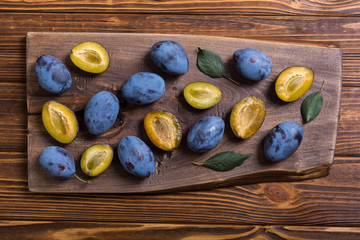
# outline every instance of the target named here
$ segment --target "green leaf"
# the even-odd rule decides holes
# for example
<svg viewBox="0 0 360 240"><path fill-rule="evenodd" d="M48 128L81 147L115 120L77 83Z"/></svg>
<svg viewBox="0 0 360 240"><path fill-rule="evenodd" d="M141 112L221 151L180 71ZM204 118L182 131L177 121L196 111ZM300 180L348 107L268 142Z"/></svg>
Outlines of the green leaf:
<svg viewBox="0 0 360 240"><path fill-rule="evenodd" d="M322 90L323 87L325 82L323 82L323 84L320 90L321 91L315 92L306 97L302 103L301 107L301 111L302 117L304 122L307 123L315 119L319 114L322 108L323 102L323 98L321 94Z"/></svg>
<svg viewBox="0 0 360 240"><path fill-rule="evenodd" d="M227 171L232 169L243 164L243 163L247 158L251 156L251 154L242 154L230 151L226 151L226 152L219 153L210 158L203 163L193 162L193 164L197 165L201 165L217 171Z"/></svg>
<svg viewBox="0 0 360 240"><path fill-rule="evenodd" d="M204 74L209 76L213 78L219 78L223 77L229 80L238 85L239 85L239 83L230 78L224 62L222 58L216 53L210 50L209 50L198 48L197 63L198 67Z"/></svg>

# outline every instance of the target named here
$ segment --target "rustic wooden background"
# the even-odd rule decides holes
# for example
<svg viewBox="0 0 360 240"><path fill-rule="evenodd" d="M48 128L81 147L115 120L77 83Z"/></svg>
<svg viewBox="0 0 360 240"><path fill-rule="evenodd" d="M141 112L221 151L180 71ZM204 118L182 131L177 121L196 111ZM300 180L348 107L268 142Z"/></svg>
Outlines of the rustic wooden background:
<svg viewBox="0 0 360 240"><path fill-rule="evenodd" d="M0 231L2 239L237 239L247 238L260 239L360 239L360 123L360 68L360 3L356 0L322 1L313 0L255 1L210 0L188 1L152 1L148 0L138 1L130 0L123 3L116 1L45 1L37 0L27 1L0 1L0 129ZM25 34L30 31L79 32L181 33L217 36L299 41L332 42L343 49L343 76L341 110L334 164L328 176L324 178L290 183L277 182L220 188L215 190L180 192L173 194L128 195L110 194L37 194L28 192L27 175L27 130L25 61L26 57Z"/></svg>
<svg viewBox="0 0 360 240"><path fill-rule="evenodd" d="M333 162L335 149L339 116L342 76L342 58L341 49L234 38L181 34L116 33L41 32L32 32L27 34L27 88L28 136L28 160L28 189L33 192L102 193L136 193L173 192L181 190L210 189L214 187L266 182L312 179L326 176ZM288 159L275 164L265 164L263 152L263 141L266 135L276 124L289 120L302 123L300 107L305 96L292 103L285 104L275 95L274 84L281 71L293 65L310 66L315 73L315 78L309 92L319 91L324 80L327 84L322 93L325 104L316 120L308 124L302 124L305 134L301 147ZM73 142L64 146L74 158L78 176L90 180L92 184L83 184L74 177L65 181L50 176L39 166L39 155L46 146L59 145L46 131L41 120L42 106L49 100L59 101L75 111L79 124L79 133ZM157 164L155 173L151 177L140 180L126 173L122 168L116 154L112 164L105 172L93 179L86 177L79 168L81 156L88 146L98 143L106 143L111 145L116 153L118 144L123 137L136 135L152 148ZM265 80L252 85L240 80L241 87L223 78L213 79L203 74L196 65L197 53L196 46L215 51L227 62L231 62L234 51L241 48L250 47L260 49L271 57L273 65L271 75ZM102 90L108 90L119 96L121 108L121 125L118 121L106 133L96 137L91 136L84 125L83 110L92 96ZM159 109L173 113L179 120L183 135L182 143L174 151L168 152L159 150L150 142L144 130L144 118L147 113ZM266 118L261 128L253 137L244 141L237 139L229 127L229 115L234 105L241 99L251 95L262 98L266 107ZM156 102L140 107L125 102L120 95L121 87L134 73L143 71L156 73L165 78L166 88L164 96ZM56 96L47 94L38 84L34 66L37 58L44 54L50 54L62 60L68 67L74 81L70 89L62 94ZM189 70L185 75L175 77L164 74L155 66L150 67L152 62L147 57L152 44L162 39L172 39L182 44L187 53L189 61ZM90 41L100 42L110 54L111 66L103 73L97 76L85 74L69 64L69 51L80 42ZM191 127L201 118L207 116L219 116L225 120L225 131L220 143L215 149L202 154L194 153L186 147L186 137ZM214 107L201 111L191 108L184 98L182 92L186 85L195 81L205 81L218 85L222 92L222 100ZM253 154L242 166L226 172L218 172L202 167L194 166L191 161L203 162L219 152L232 151ZM239 79L235 67L231 64L226 64L233 79Z"/></svg>

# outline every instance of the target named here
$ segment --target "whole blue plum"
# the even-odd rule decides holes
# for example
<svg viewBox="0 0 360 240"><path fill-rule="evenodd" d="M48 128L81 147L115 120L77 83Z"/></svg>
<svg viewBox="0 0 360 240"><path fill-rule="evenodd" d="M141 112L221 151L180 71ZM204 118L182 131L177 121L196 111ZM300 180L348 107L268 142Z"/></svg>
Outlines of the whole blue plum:
<svg viewBox="0 0 360 240"><path fill-rule="evenodd" d="M133 136L124 137L118 145L118 156L121 163L125 170L131 174L140 177L145 178L151 176L155 171L155 159L153 154L151 150L142 140L137 137Z"/></svg>
<svg viewBox="0 0 360 240"><path fill-rule="evenodd" d="M64 64L58 59L50 55L41 55L37 60L35 64L35 73L37 77L38 82L43 89L49 92L58 94L62 93L69 89L72 83L72 79L70 73Z"/></svg>
<svg viewBox="0 0 360 240"><path fill-rule="evenodd" d="M301 143L303 138L304 134L303 128L297 123L293 122L284 122L275 126L268 134L265 138L264 147L265 158L273 162L277 162L285 159L289 157L297 150Z"/></svg>
<svg viewBox="0 0 360 240"><path fill-rule="evenodd" d="M85 123L90 133L94 135L99 135L106 132L110 127L112 127L116 120L119 113L120 107L119 101L117 97L113 94L107 91L101 91L96 94L90 99L85 108L84 117Z"/></svg>
<svg viewBox="0 0 360 240"><path fill-rule="evenodd" d="M246 48L244 49L240 49L236 51L233 55L233 59L237 70L242 77L246 79L254 81L258 81L262 80L266 78L271 74L272 68L272 61L268 55L261 51L257 49L251 48Z"/></svg>
<svg viewBox="0 0 360 240"><path fill-rule="evenodd" d="M190 130L187 137L187 145L192 151L201 153L212 149L216 147L220 142L223 136L225 124L222 118L215 116L209 116L203 118L196 122Z"/></svg>
<svg viewBox="0 0 360 240"><path fill-rule="evenodd" d="M151 103L159 99L164 95L165 91L165 82L163 78L156 74L147 72L142 72L135 74L129 78L122 88L121 93L124 99L134 104L142 105Z"/></svg>
<svg viewBox="0 0 360 240"><path fill-rule="evenodd" d="M44 149L40 155L39 160L39 162L42 168L50 175L56 177L68 179L69 178L75 173L75 165L74 160L70 153L65 149L61 147L55 146L49 146Z"/></svg>
<svg viewBox="0 0 360 240"><path fill-rule="evenodd" d="M150 51L150 56L153 61L160 69L166 73L176 75L183 75L188 71L189 67L189 63L187 54L185 50L181 45L176 42L169 40L164 40L155 43L152 47Z"/></svg>

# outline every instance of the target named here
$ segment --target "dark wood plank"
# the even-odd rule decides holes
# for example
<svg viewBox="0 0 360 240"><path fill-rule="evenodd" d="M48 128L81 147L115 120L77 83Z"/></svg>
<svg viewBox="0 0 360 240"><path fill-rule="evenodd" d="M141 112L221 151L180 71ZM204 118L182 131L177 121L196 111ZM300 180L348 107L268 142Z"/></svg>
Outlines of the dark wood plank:
<svg viewBox="0 0 360 240"><path fill-rule="evenodd" d="M359 100L360 88L343 88L342 95L340 117L337 139L336 148L335 154L339 155L356 156L360 155L359 143L360 145L360 128L358 123L360 103Z"/></svg>
<svg viewBox="0 0 360 240"><path fill-rule="evenodd" d="M0 131L1 149L26 151L26 128L25 113L26 109L25 74L26 47L25 40L26 32L32 30L35 22L40 24L38 29L46 31L54 31L61 30L76 31L83 28L87 31L102 31L107 32L116 31L150 32L165 33L171 31L175 33L186 33L189 28L200 34L217 36L242 37L300 40L315 40L321 43L327 41L334 41L342 47L343 53L343 86L356 87L360 86L360 82L358 76L360 72L358 67L360 63L359 32L356 26L360 23L360 18L326 18L304 17L262 17L256 16L251 19L251 26L248 17L218 16L201 17L197 16L143 15L121 15L121 19L117 14L94 15L88 14L24 14L2 13L0 19L3 24L0 36L0 64L2 71L0 71L0 82L6 84L1 87L4 94L1 103L3 116L1 120L5 131ZM356 114L358 106L356 94L357 90L353 88L342 91L346 95L354 91L354 96L350 96L351 102L346 103L341 106L349 115L340 121L336 150L336 154L347 155L359 154L358 144L360 140ZM177 25L176 29L170 30L165 23L166 20ZM21 102L18 94L12 95L12 91L21 92ZM15 86L7 86L11 83L15 83ZM313 34L320 31L321 35ZM141 24L146 21L147 25ZM9 135L14 137L9 139ZM13 89L18 86L17 90ZM348 141L351 137L352 141Z"/></svg>
<svg viewBox="0 0 360 240"><path fill-rule="evenodd" d="M26 97L25 83L21 84L17 83L2 83L2 93L0 93L0 105L2 109L2 112L0 120L0 126L2 126L2 131L0 131L0 147L1 151L21 151L23 152L27 150L27 130ZM360 93L360 89L356 87L344 87L342 90L341 111L337 133L337 137L335 155L344 156L356 156L360 154L360 150L358 147L360 143L360 125L358 124L358 118L357 113L360 106L360 101L358 97ZM8 136L12 136L10 140Z"/></svg>
<svg viewBox="0 0 360 240"><path fill-rule="evenodd" d="M7 83L0 82L0 144L0 151L26 151L27 137L26 139L27 131L27 122L23 115L27 112L26 105L26 85L22 83L15 82Z"/></svg>
<svg viewBox="0 0 360 240"><path fill-rule="evenodd" d="M336 240L341 239L345 240L356 239L360 238L360 228L356 227L333 227L277 226L255 226L223 225L213 225L195 224L191 225L163 223L158 224L140 223L106 223L84 222L49 222L15 221L7 222L0 222L0 230L2 233L2 239L7 240L19 239L28 240L36 238L45 240L60 239L90 239L94 240L99 239L103 240L112 239L117 239L136 240L140 239L147 240L160 239L164 240L217 239L266 239L270 240L287 239L319 239Z"/></svg>
<svg viewBox="0 0 360 240"><path fill-rule="evenodd" d="M139 222L160 223L227 224L284 225L351 226L357 226L360 220L360 188L357 184L360 180L358 173L360 169L360 158L350 157L336 158L328 176L323 178L298 182L273 182L258 184L246 185L202 191L179 192L175 194L144 194L140 195L106 194L40 194L28 192L26 171L27 159L26 153L16 153L0 152L0 164L3 170L0 174L0 218L20 221L26 219L44 221L52 220L71 221Z"/></svg>
<svg viewBox="0 0 360 240"><path fill-rule="evenodd" d="M298 231L300 235L295 234L295 238L312 238L319 233L319 239L330 239L334 235L338 239L359 239L348 234L357 230L349 227L339 228L332 226L358 226L360 221L359 216L359 161L356 157L359 153L358 143L360 130L357 113L359 106L356 87L360 86L359 76L359 17L328 17L322 18L306 16L295 17L253 16L248 17L231 15L227 16L166 15L132 14L41 14L7 13L1 12L0 17L2 24L0 31L0 81L7 84L21 83L25 86L25 35L27 31L62 31L192 33L204 35L266 39L314 40L318 42L336 41L343 48L343 85L351 88L343 88L343 96L349 94L349 100L342 98L342 109L351 115L342 117L340 121L336 154L355 156L336 158L328 177L299 183L268 183L239 186L208 191L185 192L174 194L135 196L112 194L80 194L76 195L38 194L28 193L27 187L26 122L26 103L25 94L21 98L22 104L16 104L11 109L12 97L4 98L1 103L5 112L1 118L1 123L9 124L10 131L6 132L0 131L1 154L0 159L2 167L0 185L0 218L21 221L25 219L40 220L107 221L132 222L174 222L178 221L190 223L245 224L261 223L266 225L271 224L295 225L282 230L276 229L280 236L272 235L277 239L290 231ZM309 225L313 224L331 226L322 229L327 235L321 237L322 231L310 226L307 233L306 227L296 227L300 224ZM9 230L11 234L20 233L23 228L14 227ZM219 225L212 225L211 230L219 229ZM19 85L19 90L25 93L25 88ZM88 215L89 207L95 212ZM12 153L11 149L24 152ZM12 130L12 122L17 126ZM21 225L20 221L12 225ZM14 114L6 114L7 110ZM18 140L12 140L15 135ZM291 202L286 201L291 196Z"/></svg>
<svg viewBox="0 0 360 240"><path fill-rule="evenodd" d="M340 1L335 2L329 1L315 1L307 0L297 1L285 0L281 1L267 0L256 1L244 0L233 1L229 0L225 1L211 1L207 0L195 1L181 1L177 0L157 1L146 0L141 2L132 0L124 2L105 1L105 0L93 2L89 0L75 1L77 0L65 1L59 1L51 4L44 0L40 0L32 1L31 4L24 4L19 0L12 0L14 1L0 3L0 8L2 11L21 12L83 12L106 13L116 12L119 13L142 13L161 14L165 13L180 14L222 14L227 15L231 14L254 15L337 15L344 16L360 14L360 6L358 2L354 0L350 1Z"/></svg>
<svg viewBox="0 0 360 240"><path fill-rule="evenodd" d="M61 31L108 32L175 33L193 33L204 35L261 39L310 41L323 42L334 42L343 49L343 86L360 86L360 82L357 76L359 72L358 68L360 51L358 42L360 31L357 27L360 23L360 18L352 17L347 18L327 17L295 17L253 16L249 17L243 16L218 16L170 15L120 14L31 14L1 13L0 20L3 24L0 36L0 67L9 71L0 71L0 82L11 81L24 81L25 49L25 40L26 32L33 31L36 24L36 31Z"/></svg>
<svg viewBox="0 0 360 240"><path fill-rule="evenodd" d="M157 15L143 14L79 14L55 13L51 14L45 13L37 14L25 13L21 14L17 13L2 13L0 18L4 24L1 31L9 34L1 36L4 38L10 38L14 36L19 32L23 34L34 29L34 23L40 23L40 25L36 30L43 32L49 31L86 32L132 32L137 33L141 32L158 33L195 33L198 35L205 35L250 38L260 38L264 39L275 38L286 40L294 39L300 40L333 42L331 41L349 42L346 44L353 44L352 40L358 39L359 33L357 26L360 20L356 17L341 18L337 17L295 16L268 16L264 15L258 16L206 15L175 15L161 14ZM22 21L25 19L29 21Z"/></svg>
<svg viewBox="0 0 360 240"><path fill-rule="evenodd" d="M141 71L157 73L166 79L166 92L161 99L152 104L140 107L121 101L122 125L117 125L104 134L96 137L90 136L79 115L80 131L74 142L65 146L76 160L80 159L84 150L93 144L103 142L111 144L115 150L118 143L124 136L137 136L144 140L153 150L157 161L157 170L150 178L139 181L124 172L118 164L114 164L100 176L94 179L90 185L79 184L76 179L62 182L47 176L38 164L38 157L45 146L56 145L44 130L40 116L29 115L28 127L29 131L28 145L29 153L29 186L31 191L46 192L146 192L204 188L228 184L268 181L276 174L278 179L300 180L326 175L333 161L340 100L341 80L341 53L340 49L229 38L220 38L190 35L121 34L61 33L29 33L27 44L27 78L28 114L40 114L43 105L46 101L53 100L63 103L75 111L83 110L88 100L97 92L107 90L118 94L122 86L131 75ZM221 116L229 127L228 115L235 104L243 98L251 95L259 97L265 102L267 114L264 125L256 135L245 141L236 140L228 126L221 143L214 150L201 154L192 153L186 146L184 138L178 149L169 152L159 151L149 142L143 129L143 117L150 111L159 109L169 111L179 119L184 137L195 122L204 116ZM284 104L276 96L273 85L280 72L288 66L310 66L314 71L316 76L311 91L317 91L325 79L327 84L323 91L326 104L319 118L311 124L302 125L306 134L322 129L327 129L318 135L310 134L306 135L301 148L286 161L275 164L267 164L264 160L262 144L265 136L271 128L283 121L295 121L301 123L300 100L290 104ZM99 42L106 48L110 55L110 60L113 64L102 74L94 76L70 68L74 83L70 90L58 96L46 94L37 83L34 69L35 59L44 54L49 54L57 57L67 64L68 53L75 44L89 40ZM272 58L273 64L272 74L266 80L253 84L243 82L241 87L223 79L211 79L199 71L196 64L197 46L218 52L227 62L232 61L233 52L240 48L251 47L263 50ZM180 42L188 52L190 66L189 72L183 76L176 77L165 75L152 66L148 54L153 43L164 39L170 39ZM186 85L195 81L207 81L219 86L223 94L222 101L213 108L203 111L195 110L188 106L182 95L182 91ZM217 153L225 151L238 151L246 148L253 156L240 168L222 173L192 165L190 161L202 162ZM235 79L239 81L235 69L228 68ZM316 60L321 57L325 59L320 62ZM287 52L292 53L286 57Z"/></svg>

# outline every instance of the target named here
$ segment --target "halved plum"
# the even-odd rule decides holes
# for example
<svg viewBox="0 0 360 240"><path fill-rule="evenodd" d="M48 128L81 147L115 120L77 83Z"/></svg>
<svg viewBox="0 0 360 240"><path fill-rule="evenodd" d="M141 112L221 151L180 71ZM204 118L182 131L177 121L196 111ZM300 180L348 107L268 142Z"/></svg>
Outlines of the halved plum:
<svg viewBox="0 0 360 240"><path fill-rule="evenodd" d="M81 168L83 172L89 176L93 177L98 175L105 171L110 165L112 161L114 154L113 150L111 146L107 144L96 144L86 149L81 158Z"/></svg>
<svg viewBox="0 0 360 240"><path fill-rule="evenodd" d="M231 129L238 138L246 139L254 135L261 127L264 121L266 112L265 105L261 99L254 96L251 96L244 98L235 105L231 113L230 120Z"/></svg>
<svg viewBox="0 0 360 240"><path fill-rule="evenodd" d="M298 99L302 96L308 91L312 84L314 79L314 73L312 69L305 67L298 66L294 66L286 69L282 72L277 79L275 86L276 93L278 97L282 100L286 102L290 102L294 101Z"/></svg>
<svg viewBox="0 0 360 240"><path fill-rule="evenodd" d="M82 70L87 72L94 73L101 73L105 71L108 67L110 62L108 53L104 47L99 44L95 42L87 41L89 42L84 42L79 44L72 49L70 54L70 58L73 63Z"/></svg>
<svg viewBox="0 0 360 240"><path fill-rule="evenodd" d="M76 138L78 131L78 122L75 115L72 110L60 103L55 101L50 101L43 104L42 115L42 120L43 124L47 131L53 138L62 143L66 144L72 142Z"/></svg>
<svg viewBox="0 0 360 240"><path fill-rule="evenodd" d="M177 147L180 144L182 136L182 132L180 124L178 120L174 115L169 112L165 111L151 111L145 116L144 123L145 130L147 135L153 144L159 148L166 151L170 151Z"/></svg>
<svg viewBox="0 0 360 240"><path fill-rule="evenodd" d="M211 107L217 104L221 99L222 94L220 89L216 86L210 83L206 82L195 82L187 85L184 89L184 96L187 102L193 107L199 109L206 109Z"/></svg>

